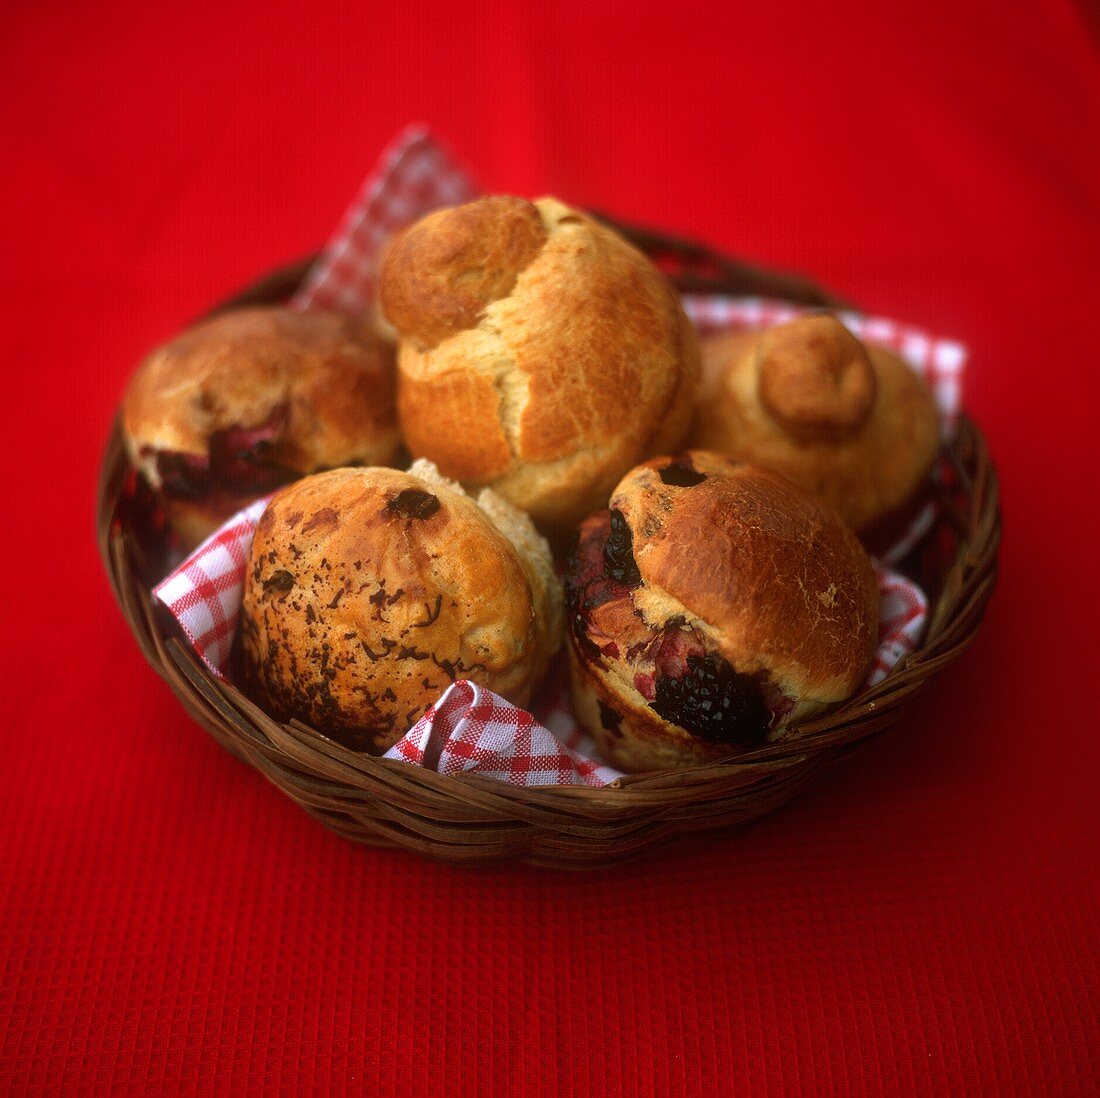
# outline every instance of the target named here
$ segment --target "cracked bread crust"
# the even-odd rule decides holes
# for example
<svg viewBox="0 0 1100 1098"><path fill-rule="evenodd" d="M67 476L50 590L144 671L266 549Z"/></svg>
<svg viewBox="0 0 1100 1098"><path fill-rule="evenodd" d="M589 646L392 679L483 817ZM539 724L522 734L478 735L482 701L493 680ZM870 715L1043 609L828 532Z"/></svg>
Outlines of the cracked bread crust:
<svg viewBox="0 0 1100 1098"><path fill-rule="evenodd" d="M398 357L398 411L409 451L435 461L444 474L473 485L489 485L538 521L560 532L603 503L621 474L646 455L678 447L690 426L699 367L697 339L674 291L653 264L611 230L555 200L491 197L431 215L397 237L386 253L380 284L382 310L401 336Z"/></svg>
<svg viewBox="0 0 1100 1098"><path fill-rule="evenodd" d="M278 492L260 519L249 558L239 634L241 676L250 694L278 719L298 718L355 750L383 751L397 741L456 678L468 678L525 707L560 643L560 589L552 573L548 547L515 509L488 511L438 475L428 463L418 463L407 473L384 468L340 469L308 477Z"/></svg>

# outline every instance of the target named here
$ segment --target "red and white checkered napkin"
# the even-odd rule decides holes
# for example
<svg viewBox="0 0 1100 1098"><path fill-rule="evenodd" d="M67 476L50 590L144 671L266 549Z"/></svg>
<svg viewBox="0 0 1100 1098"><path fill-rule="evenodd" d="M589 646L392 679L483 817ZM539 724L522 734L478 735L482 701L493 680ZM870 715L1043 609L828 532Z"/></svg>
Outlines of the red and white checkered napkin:
<svg viewBox="0 0 1100 1098"><path fill-rule="evenodd" d="M204 542L154 588L153 594L174 616L197 653L214 673L224 680L239 619L247 560L256 527L270 497L266 496L239 512Z"/></svg>
<svg viewBox="0 0 1100 1098"><path fill-rule="evenodd" d="M289 305L294 308L316 307L351 313L367 312L372 305L375 265L379 251L391 234L434 209L470 201L479 193L466 169L421 125L411 126L404 130L382 156L344 214L336 230Z"/></svg>
<svg viewBox="0 0 1100 1098"><path fill-rule="evenodd" d="M489 690L463 679L452 685L385 757L423 765L426 759L442 774L472 771L510 783L527 786L561 784L604 786L622 775L594 759L594 744L579 728L570 709L561 660L531 712L523 711ZM215 674L224 679L239 618L250 543L267 500L260 500L238 514L198 548L154 589L154 595L173 614L199 656ZM881 681L897 662L916 647L928 608L924 593L908 579L876 563L880 594L879 619L880 642L867 685Z"/></svg>
<svg viewBox="0 0 1100 1098"><path fill-rule="evenodd" d="M297 308L318 306L356 314L373 308L376 263L381 246L393 232L436 208L467 201L479 193L468 170L422 125L407 128L385 152L342 218L341 223L290 305ZM961 383L967 354L964 345L889 319L843 311L839 318L860 338L886 347L901 355L928 384L941 411L945 436L950 436L961 409ZM690 294L683 297L685 309L702 334L768 327L812 310L788 302L764 299ZM896 544L882 558L889 563L900 562L925 535L936 518L931 504L922 509Z"/></svg>
<svg viewBox="0 0 1100 1098"><path fill-rule="evenodd" d="M465 679L454 683L385 757L422 765L428 764L441 774L452 775L475 769L480 775L522 786L567 785L605 786L623 775L566 744L528 712L518 708L496 694ZM558 711L574 726L573 741L582 742L567 707ZM556 698L552 704L564 707L564 698ZM581 744L591 753L595 746L587 742Z"/></svg>

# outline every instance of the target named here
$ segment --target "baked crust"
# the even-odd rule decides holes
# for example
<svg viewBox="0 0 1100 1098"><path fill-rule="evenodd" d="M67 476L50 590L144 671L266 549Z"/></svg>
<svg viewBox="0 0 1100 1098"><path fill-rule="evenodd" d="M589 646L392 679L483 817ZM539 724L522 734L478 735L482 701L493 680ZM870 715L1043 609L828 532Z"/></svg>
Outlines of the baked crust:
<svg viewBox="0 0 1100 1098"><path fill-rule="evenodd" d="M457 207L434 211L394 237L386 250L382 265L382 293L388 320L406 338L426 349L465 329L474 327L486 306L510 293L520 272L530 264L546 241L547 230L534 205L521 199L505 196L489 196Z"/></svg>
<svg viewBox="0 0 1100 1098"><path fill-rule="evenodd" d="M646 455L680 445L690 424L700 361L696 337L674 291L649 260L605 226L549 197L530 202L496 197L437 212L399 235L387 252L380 282L382 310L401 335L398 357L398 410L409 451L436 461L445 474L475 485L489 485L541 522L560 531L603 502L622 473Z"/></svg>
<svg viewBox="0 0 1100 1098"><path fill-rule="evenodd" d="M325 311L294 312L279 308L251 308L229 312L199 323L149 355L132 378L122 405L122 427L130 459L154 489L164 495L167 515L187 546L197 543L236 510L280 484L319 469L356 463L378 464L392 461L399 445L395 407L393 350L361 321ZM178 485L170 471L183 474Z"/></svg>
<svg viewBox="0 0 1100 1098"><path fill-rule="evenodd" d="M787 734L787 726L851 695L865 680L877 643L878 589L868 556L845 523L778 475L698 450L675 458L657 458L632 470L615 489L609 512L598 513L582 523L578 547L566 575L574 699L577 716L611 762L624 769L653 769L727 757Z"/></svg>
<svg viewBox="0 0 1100 1098"><path fill-rule="evenodd" d="M703 341L703 381L691 445L773 469L835 510L862 536L870 539L885 517L906 512L925 488L940 447L940 423L934 400L924 383L899 357L873 344L861 345L834 316L821 315L802 318L766 331L716 336Z"/></svg>
<svg viewBox="0 0 1100 1098"><path fill-rule="evenodd" d="M398 740L456 678L470 678L524 707L560 644L560 588L553 576L548 547L521 514L500 500L486 499L484 507L439 476L428 463L417 463L409 473L384 468L340 469L307 477L277 492L259 521L249 559L239 635L241 674L248 690L277 719L298 718L356 749L382 751Z"/></svg>

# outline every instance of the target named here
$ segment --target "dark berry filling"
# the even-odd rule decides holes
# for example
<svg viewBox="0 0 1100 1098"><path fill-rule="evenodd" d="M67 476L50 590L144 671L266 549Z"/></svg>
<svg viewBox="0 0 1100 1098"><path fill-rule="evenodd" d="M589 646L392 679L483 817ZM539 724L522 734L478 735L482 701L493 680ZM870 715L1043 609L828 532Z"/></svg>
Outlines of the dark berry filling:
<svg viewBox="0 0 1100 1098"><path fill-rule="evenodd" d="M686 672L679 677L659 676L656 681L656 698L650 705L662 717L708 742L731 744L747 748L759 747L766 742L773 717L763 696L761 676L749 675L738 672L720 656L691 654L686 657Z"/></svg>
<svg viewBox="0 0 1100 1098"><path fill-rule="evenodd" d="M585 618L580 614L574 614L571 619L572 631L581 652L589 661L597 662L602 666L603 662L602 658L603 654L599 646L588 635Z"/></svg>
<svg viewBox="0 0 1100 1098"><path fill-rule="evenodd" d="M387 508L390 512L410 519L427 519L436 513L440 507L440 502L437 496L420 489L411 488L402 490L396 497L388 501Z"/></svg>
<svg viewBox="0 0 1100 1098"><path fill-rule="evenodd" d="M689 657L700 656L705 654L704 647L698 637L691 631L685 628L683 618L675 618L668 622L660 638L654 657L657 674L671 678L679 678L687 673Z"/></svg>
<svg viewBox="0 0 1100 1098"><path fill-rule="evenodd" d="M675 459L668 465L659 470L659 477L665 485L684 488L696 486L706 480L706 474L696 471L689 456L682 456Z"/></svg>
<svg viewBox="0 0 1100 1098"><path fill-rule="evenodd" d="M606 704L602 701L598 701L598 705L601 723L602 727L616 735L620 735L621 715L614 709Z"/></svg>
<svg viewBox="0 0 1100 1098"><path fill-rule="evenodd" d="M164 491L175 498L187 500L203 500L217 493L242 498L263 495L295 479L299 474L276 461L276 442L285 425L286 411L280 407L265 423L252 427L232 427L210 435L207 455L160 450L155 456L157 471Z"/></svg>
<svg viewBox="0 0 1100 1098"><path fill-rule="evenodd" d="M579 541L566 569L566 589L569 602L571 630L579 656L604 668L609 660L621 660L635 688L659 716L707 742L751 749L764 745L771 730L786 716L794 704L764 673L748 674L737 671L726 659L708 650L705 638L680 618L671 619L661 629L648 625L634 607L631 588L612 575L610 565L618 565L630 532L621 518L618 545L614 544L615 512L596 514L582 524ZM607 715L601 710L601 723L607 730Z"/></svg>
<svg viewBox="0 0 1100 1098"><path fill-rule="evenodd" d="M181 499L193 500L202 498L209 489L209 457L171 451L163 451L156 454L156 463L157 475L165 492Z"/></svg>
<svg viewBox="0 0 1100 1098"><path fill-rule="evenodd" d="M642 581L633 554L632 533L622 513L617 509L611 509L610 514L610 531L603 550L605 569L608 576L617 582L629 587L637 587Z"/></svg>
<svg viewBox="0 0 1100 1098"><path fill-rule="evenodd" d="M251 494L257 490L265 490L274 479L286 479L294 474L281 468L275 460L275 443L285 424L286 410L280 410L265 423L253 428L236 427L212 434L209 445L211 478L213 482L244 494Z"/></svg>

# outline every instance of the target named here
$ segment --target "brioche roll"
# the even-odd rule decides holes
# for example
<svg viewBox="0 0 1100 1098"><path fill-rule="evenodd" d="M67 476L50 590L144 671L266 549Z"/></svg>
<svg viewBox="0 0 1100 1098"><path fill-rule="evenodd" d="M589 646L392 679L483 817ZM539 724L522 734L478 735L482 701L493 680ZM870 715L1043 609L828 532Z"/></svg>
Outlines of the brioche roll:
<svg viewBox="0 0 1100 1098"><path fill-rule="evenodd" d="M549 197L534 202L496 195L431 214L399 234L390 244L382 266L380 292L384 315L400 336L398 406L403 435L412 454L432 459L445 474L475 486L487 485L557 534L567 533L584 514L603 503L621 475L644 456L679 446L689 428L699 367L698 341L674 291L649 260L608 227Z"/></svg>
<svg viewBox="0 0 1100 1098"><path fill-rule="evenodd" d="M775 470L836 511L872 546L881 550L899 534L922 500L938 453L940 436L939 416L933 398L921 379L899 357L877 346L861 343L832 315L810 315L762 332L715 336L703 342L704 378L691 444Z"/></svg>

